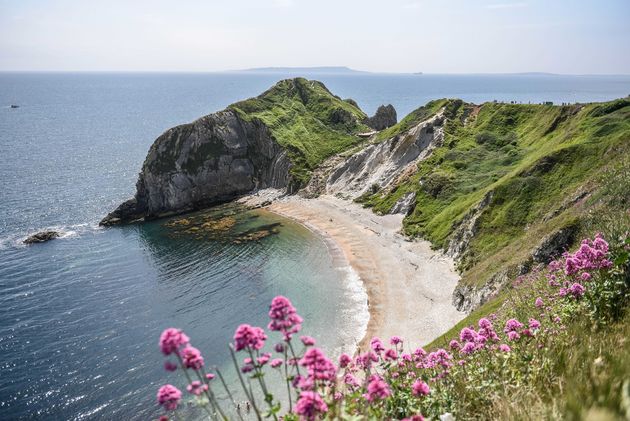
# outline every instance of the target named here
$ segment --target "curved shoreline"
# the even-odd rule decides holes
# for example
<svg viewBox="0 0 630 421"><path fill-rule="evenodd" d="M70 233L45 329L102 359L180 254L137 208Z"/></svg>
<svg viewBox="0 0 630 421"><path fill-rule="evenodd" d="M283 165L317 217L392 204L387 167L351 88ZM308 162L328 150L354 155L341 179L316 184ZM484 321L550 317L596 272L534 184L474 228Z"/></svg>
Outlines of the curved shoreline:
<svg viewBox="0 0 630 421"><path fill-rule="evenodd" d="M347 263L359 276L367 293L369 318L367 328L358 344L359 349L366 350L372 337L377 336L385 340L394 335L404 337L407 348L425 345L448 330L466 315L452 307L452 293L459 279L451 259L430 248L430 244L425 241L410 241L399 233L403 219L402 215L391 215L379 216L355 203L325 195L315 199L306 199L294 196L289 196L275 201L264 209L293 220L316 232L326 240L332 242L341 252Z"/></svg>

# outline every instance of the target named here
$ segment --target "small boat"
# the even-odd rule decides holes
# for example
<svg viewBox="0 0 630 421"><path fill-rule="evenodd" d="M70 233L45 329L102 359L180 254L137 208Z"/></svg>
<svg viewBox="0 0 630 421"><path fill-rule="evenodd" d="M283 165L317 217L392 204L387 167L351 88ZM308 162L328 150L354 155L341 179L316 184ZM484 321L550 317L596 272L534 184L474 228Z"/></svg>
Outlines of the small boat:
<svg viewBox="0 0 630 421"><path fill-rule="evenodd" d="M19 105L12 104L11 106L10 104L10 108L14 109L19 108Z"/></svg>

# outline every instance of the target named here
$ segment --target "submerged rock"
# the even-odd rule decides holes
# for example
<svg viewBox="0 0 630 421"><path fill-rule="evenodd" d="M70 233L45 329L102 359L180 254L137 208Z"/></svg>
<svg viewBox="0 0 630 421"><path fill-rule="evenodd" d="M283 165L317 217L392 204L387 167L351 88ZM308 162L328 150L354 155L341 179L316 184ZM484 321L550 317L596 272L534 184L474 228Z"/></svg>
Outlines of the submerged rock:
<svg viewBox="0 0 630 421"><path fill-rule="evenodd" d="M60 232L49 230L45 231L39 232L30 236L23 241L24 244L33 244L45 242L52 240L60 236Z"/></svg>
<svg viewBox="0 0 630 421"><path fill-rule="evenodd" d="M390 104L386 106L383 105L379 106L374 116L364 119L363 123L372 128L379 131L392 126L397 123L397 114L395 108Z"/></svg>

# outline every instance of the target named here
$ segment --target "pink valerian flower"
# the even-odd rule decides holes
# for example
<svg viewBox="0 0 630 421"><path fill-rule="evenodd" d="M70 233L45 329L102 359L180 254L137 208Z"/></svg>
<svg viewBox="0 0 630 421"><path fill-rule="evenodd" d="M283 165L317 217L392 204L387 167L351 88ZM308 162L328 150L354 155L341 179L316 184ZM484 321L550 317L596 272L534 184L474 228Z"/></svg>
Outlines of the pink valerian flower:
<svg viewBox="0 0 630 421"><path fill-rule="evenodd" d="M577 283L573 283L569 288L568 290L575 298L579 298L584 295L585 291L585 289L581 284Z"/></svg>
<svg viewBox="0 0 630 421"><path fill-rule="evenodd" d="M352 388L356 388L360 386L360 384L357 378L353 375L349 373L344 376L344 383Z"/></svg>
<svg viewBox="0 0 630 421"><path fill-rule="evenodd" d="M307 368L309 375L315 380L335 381L337 370L335 366L325 355L319 348L310 348L305 353L303 357L300 361L300 365Z"/></svg>
<svg viewBox="0 0 630 421"><path fill-rule="evenodd" d="M523 326L524 325L517 320L515 319L509 319L506 323L504 330L505 333L508 333L512 331L516 331L520 330Z"/></svg>
<svg viewBox="0 0 630 421"><path fill-rule="evenodd" d="M413 383L412 387L412 391L413 395L418 396L425 396L429 394L430 393L430 389L427 383L419 379Z"/></svg>
<svg viewBox="0 0 630 421"><path fill-rule="evenodd" d="M399 345L397 344L402 344L403 342L402 338L401 338L398 336L392 336L390 339L390 344L394 346Z"/></svg>
<svg viewBox="0 0 630 421"><path fill-rule="evenodd" d="M309 336L301 336L300 339L304 346L311 346L315 345L316 342L315 339Z"/></svg>
<svg viewBox="0 0 630 421"><path fill-rule="evenodd" d="M511 351L511 348L506 344L501 344L500 346L499 344L499 349L502 353L503 352L507 353Z"/></svg>
<svg viewBox="0 0 630 421"><path fill-rule="evenodd" d="M535 307L540 308L542 308L544 305L544 303L541 297L537 297L535 301Z"/></svg>
<svg viewBox="0 0 630 421"><path fill-rule="evenodd" d="M514 331L509 331L507 334L509 340L512 341L516 341L520 338L520 334L518 332Z"/></svg>
<svg viewBox="0 0 630 421"><path fill-rule="evenodd" d="M187 391L192 394L198 396L208 390L208 385L197 380L195 380L190 383L187 387Z"/></svg>
<svg viewBox="0 0 630 421"><path fill-rule="evenodd" d="M305 377L300 375L296 375L298 376L295 376L293 382L292 381L293 386L302 390L313 390L314 388L314 382L312 377L311 376Z"/></svg>
<svg viewBox="0 0 630 421"><path fill-rule="evenodd" d="M403 353L402 355L401 353L401 360L404 362L411 362L413 360L411 355L407 353Z"/></svg>
<svg viewBox="0 0 630 421"><path fill-rule="evenodd" d="M183 350L181 354L182 360L184 367L192 369L197 370L201 369L204 364L204 360L199 350L189 345L187 345Z"/></svg>
<svg viewBox="0 0 630 421"><path fill-rule="evenodd" d="M563 297L564 297L569 294L567 288L563 288L565 287L559 289L558 296Z"/></svg>
<svg viewBox="0 0 630 421"><path fill-rule="evenodd" d="M244 373L248 373L254 370L254 368L255 368L253 364L249 363L250 364L246 364L241 367L241 372Z"/></svg>
<svg viewBox="0 0 630 421"><path fill-rule="evenodd" d="M285 347L284 344L280 343L276 343L278 344L275 344L274 349L277 353L283 353L285 351Z"/></svg>
<svg viewBox="0 0 630 421"><path fill-rule="evenodd" d="M474 342L466 342L463 346L460 351L463 354L470 354L474 352L476 348L476 346Z"/></svg>
<svg viewBox="0 0 630 421"><path fill-rule="evenodd" d="M364 354L361 354L357 356L355 360L355 364L359 367L365 369L371 367L372 363L375 363L379 361L379 357L376 353L372 351L369 351Z"/></svg>
<svg viewBox="0 0 630 421"><path fill-rule="evenodd" d="M463 342L470 342L474 341L478 333L474 330L468 327L465 327L461 330L460 335L460 340Z"/></svg>
<svg viewBox="0 0 630 421"><path fill-rule="evenodd" d="M160 337L159 344L161 350L164 355L169 355L173 353L178 353L180 348L187 344L189 341L188 335L187 337L182 330L174 328L166 328L162 333Z"/></svg>
<svg viewBox="0 0 630 421"><path fill-rule="evenodd" d="M420 348L415 349L413 353L417 358L421 358L427 355L427 353L424 349L420 347Z"/></svg>
<svg viewBox="0 0 630 421"><path fill-rule="evenodd" d="M321 414L328 412L328 407L319 394L319 393L311 391L302 391L300 394L296 407L296 412L300 417L301 420L313 421Z"/></svg>
<svg viewBox="0 0 630 421"><path fill-rule="evenodd" d="M539 329L541 325L541 323L537 320L533 318L530 318L528 322L528 325L530 329L535 330Z"/></svg>
<svg viewBox="0 0 630 421"><path fill-rule="evenodd" d="M367 392L364 396L367 400L371 402L377 399L384 399L392 394L388 385L379 375L374 374L369 377L367 389Z"/></svg>
<svg viewBox="0 0 630 421"><path fill-rule="evenodd" d="M277 368L281 366L283 364L283 360L278 358L275 359L274 359L270 362L270 366L273 368Z"/></svg>
<svg viewBox="0 0 630 421"><path fill-rule="evenodd" d="M428 354L425 364L424 363L425 368L432 368L437 366L441 366L443 368L447 368L451 365L450 361L453 357L445 350L441 348L437 350Z"/></svg>
<svg viewBox="0 0 630 421"><path fill-rule="evenodd" d="M370 343L370 345L371 347L374 352L379 353L385 350L385 349L381 341L378 337L373 337Z"/></svg>
<svg viewBox="0 0 630 421"><path fill-rule="evenodd" d="M239 351L248 348L255 350L260 350L264 345L265 341L267 338L262 328L258 327L253 327L247 324L241 324L236 330L234 336L235 351Z"/></svg>
<svg viewBox="0 0 630 421"><path fill-rule="evenodd" d="M592 277L590 273L586 272L583 272L580 277L581 280L584 281L590 281L591 277Z"/></svg>
<svg viewBox="0 0 630 421"><path fill-rule="evenodd" d="M449 348L452 350L457 350L460 348L460 344L457 340L453 339L454 340L451 340L449 344Z"/></svg>
<svg viewBox="0 0 630 421"><path fill-rule="evenodd" d="M207 373L205 376L209 381L214 379L215 377L215 375L211 373Z"/></svg>
<svg viewBox="0 0 630 421"><path fill-rule="evenodd" d="M259 366L263 366L264 365L268 362L271 357L271 354L269 353L262 353L261 356L256 359L256 361Z"/></svg>
<svg viewBox="0 0 630 421"><path fill-rule="evenodd" d="M158 404L162 406L167 410L175 410L181 400L182 394L180 390L170 384L166 384L159 388L157 394L157 398Z"/></svg>
<svg viewBox="0 0 630 421"><path fill-rule="evenodd" d="M164 366L165 370L171 372L177 370L178 366L174 363L170 361L165 361Z"/></svg>
<svg viewBox="0 0 630 421"><path fill-rule="evenodd" d="M352 359L348 354L344 353L343 352L339 358L339 366L342 368L346 368L352 361Z"/></svg>
<svg viewBox="0 0 630 421"><path fill-rule="evenodd" d="M297 313L290 300L283 296L276 296L272 301L270 306L269 315L271 320L268 327L271 331L280 331L284 336L285 340L290 340L293 334L297 333L301 328L301 324L303 320Z"/></svg>
<svg viewBox="0 0 630 421"><path fill-rule="evenodd" d="M396 351L397 350L389 348L391 349L387 349L384 356L385 358L385 360L396 360L398 356Z"/></svg>

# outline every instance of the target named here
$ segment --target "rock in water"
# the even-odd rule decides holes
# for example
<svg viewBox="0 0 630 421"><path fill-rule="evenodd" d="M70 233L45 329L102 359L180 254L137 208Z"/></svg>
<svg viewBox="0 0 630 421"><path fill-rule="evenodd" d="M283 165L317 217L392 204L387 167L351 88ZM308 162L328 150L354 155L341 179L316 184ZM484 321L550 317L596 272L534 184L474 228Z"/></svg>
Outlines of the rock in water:
<svg viewBox="0 0 630 421"><path fill-rule="evenodd" d="M397 114L395 108L390 104L386 106L383 105L379 106L374 116L366 118L363 123L372 128L379 131L392 126L397 123Z"/></svg>
<svg viewBox="0 0 630 421"><path fill-rule="evenodd" d="M43 231L32 235L25 239L22 243L28 244L32 244L46 242L56 238L60 236L60 233L56 231Z"/></svg>

